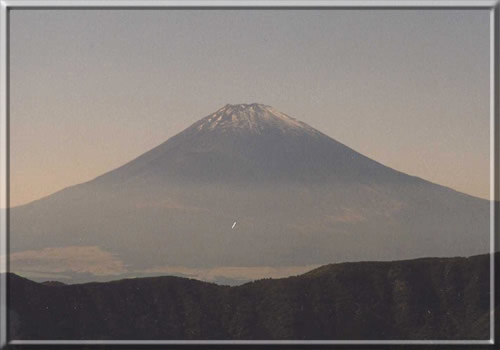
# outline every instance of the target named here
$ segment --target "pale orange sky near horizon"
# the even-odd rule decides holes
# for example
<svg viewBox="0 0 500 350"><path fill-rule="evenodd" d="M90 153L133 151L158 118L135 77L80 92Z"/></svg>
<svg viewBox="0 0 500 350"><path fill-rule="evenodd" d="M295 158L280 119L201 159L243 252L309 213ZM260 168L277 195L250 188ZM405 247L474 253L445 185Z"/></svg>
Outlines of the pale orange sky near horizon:
<svg viewBox="0 0 500 350"><path fill-rule="evenodd" d="M476 10L377 10L308 11L276 10L161 10L13 10L10 22L10 150L11 154L10 199L12 207L26 203L72 185L90 180L131 160L226 104L258 102L269 105L308 124L359 152L390 167L475 196L489 198L489 12Z"/></svg>

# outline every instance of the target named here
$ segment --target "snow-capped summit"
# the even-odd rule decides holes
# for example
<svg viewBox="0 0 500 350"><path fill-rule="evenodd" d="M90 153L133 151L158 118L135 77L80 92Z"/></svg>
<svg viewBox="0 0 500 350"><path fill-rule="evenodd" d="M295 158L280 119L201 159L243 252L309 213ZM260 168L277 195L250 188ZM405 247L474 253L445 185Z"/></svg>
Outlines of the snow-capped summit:
<svg viewBox="0 0 500 350"><path fill-rule="evenodd" d="M254 103L250 104L228 104L198 121L160 145L125 165L102 176L99 180L117 184L121 178L130 186L134 181L152 181L170 183L175 182L233 184L251 183L326 182L377 181L381 179L400 178L400 173L384 166L358 153L308 125L289 116L268 105Z"/></svg>
<svg viewBox="0 0 500 350"><path fill-rule="evenodd" d="M228 104L194 124L193 127L198 130L217 130L223 132L229 130L242 130L260 133L265 130L279 130L284 133L289 132L295 133L298 132L306 132L310 134L315 134L319 132L306 124L295 119L283 113L268 105L253 103L251 104Z"/></svg>

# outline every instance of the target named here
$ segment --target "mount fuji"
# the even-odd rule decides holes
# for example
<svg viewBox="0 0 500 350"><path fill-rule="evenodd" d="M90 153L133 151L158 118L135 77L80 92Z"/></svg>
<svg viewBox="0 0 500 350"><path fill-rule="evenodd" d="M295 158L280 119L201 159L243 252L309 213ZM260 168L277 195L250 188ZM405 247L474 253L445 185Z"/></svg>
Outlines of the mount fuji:
<svg viewBox="0 0 500 350"><path fill-rule="evenodd" d="M182 267L187 274L202 269L260 269L311 266L344 261L407 259L426 256L467 256L489 252L489 202L397 171L368 158L304 123L263 104L241 104L225 106L195 123L180 133L128 163L88 182L67 188L44 198L10 210L11 272L64 273L80 280L92 280L97 276L154 274ZM115 265L87 267L80 261L52 260L46 270L34 265L46 253L92 246L95 251L111 255ZM217 278L225 278L221 271Z"/></svg>

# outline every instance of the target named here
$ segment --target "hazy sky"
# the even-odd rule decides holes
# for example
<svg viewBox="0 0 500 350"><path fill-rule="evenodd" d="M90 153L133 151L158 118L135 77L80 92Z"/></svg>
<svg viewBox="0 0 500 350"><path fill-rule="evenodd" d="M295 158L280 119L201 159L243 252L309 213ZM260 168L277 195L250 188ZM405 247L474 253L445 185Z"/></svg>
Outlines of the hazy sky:
<svg viewBox="0 0 500 350"><path fill-rule="evenodd" d="M489 191L489 12L485 10L325 10L209 10L12 10L11 14L10 95L11 205L18 205L44 196L70 185L87 181L126 162L159 144L196 121L228 103L264 103L307 123L352 148L388 166L470 194L487 198Z"/></svg>

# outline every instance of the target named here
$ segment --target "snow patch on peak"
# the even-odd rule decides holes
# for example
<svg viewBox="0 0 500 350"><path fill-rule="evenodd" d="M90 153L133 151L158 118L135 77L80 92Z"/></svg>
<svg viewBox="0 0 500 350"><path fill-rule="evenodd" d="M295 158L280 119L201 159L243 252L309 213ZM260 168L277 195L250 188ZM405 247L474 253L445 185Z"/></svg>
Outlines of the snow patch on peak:
<svg viewBox="0 0 500 350"><path fill-rule="evenodd" d="M223 132L231 130L248 131L256 133L261 133L267 129L279 130L284 133L288 132L296 133L305 132L309 134L318 134L319 132L306 124L299 121L277 110L270 106L256 103L250 104L235 104L237 105L228 104L218 110L212 114L204 118L194 125L199 130L218 130Z"/></svg>

